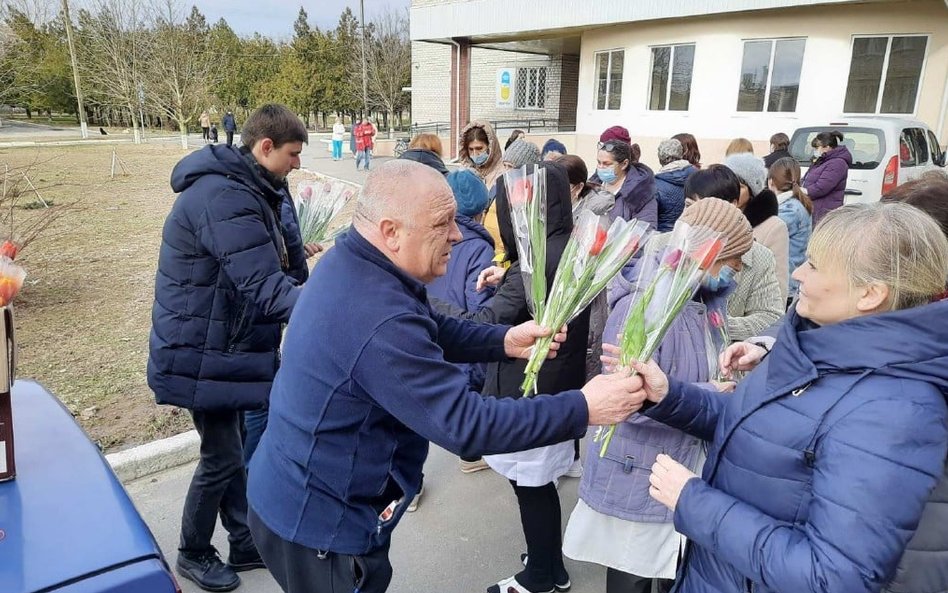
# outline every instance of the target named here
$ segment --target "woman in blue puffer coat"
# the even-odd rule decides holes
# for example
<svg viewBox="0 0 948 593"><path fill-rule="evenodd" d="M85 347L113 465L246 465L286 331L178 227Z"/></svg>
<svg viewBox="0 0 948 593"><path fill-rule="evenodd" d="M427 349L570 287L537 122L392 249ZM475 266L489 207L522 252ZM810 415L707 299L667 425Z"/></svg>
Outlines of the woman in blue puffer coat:
<svg viewBox="0 0 948 593"><path fill-rule="evenodd" d="M691 541L679 579L679 593L808 592L876 593L891 579L942 469L948 447L948 343L943 338L948 302L930 302L944 291L948 257L948 241L931 217L906 204L879 203L844 206L827 215L812 237L807 261L793 273L800 282L800 298L784 325L772 351L729 397L669 379L654 363L633 365L645 378L649 400L656 404L644 413L649 417L712 442L701 478L666 455L659 455L650 475L651 496L674 511L674 526Z"/></svg>

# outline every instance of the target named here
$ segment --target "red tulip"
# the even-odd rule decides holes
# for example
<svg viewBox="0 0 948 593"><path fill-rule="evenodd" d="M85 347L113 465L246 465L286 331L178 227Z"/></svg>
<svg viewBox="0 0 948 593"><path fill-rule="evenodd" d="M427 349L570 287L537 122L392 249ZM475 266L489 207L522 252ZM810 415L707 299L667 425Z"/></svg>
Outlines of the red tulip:
<svg viewBox="0 0 948 593"><path fill-rule="evenodd" d="M699 263L699 269L706 270L714 263L724 247L724 239L709 239L706 243L695 252L693 256Z"/></svg>
<svg viewBox="0 0 948 593"><path fill-rule="evenodd" d="M532 201L533 193L532 181L528 178L522 178L515 181L511 190L509 198L511 205L517 205L530 203Z"/></svg>
<svg viewBox="0 0 948 593"><path fill-rule="evenodd" d="M598 256L601 252L607 240L607 233L605 229L600 226L597 226L595 239L589 253L592 256Z"/></svg>
<svg viewBox="0 0 948 593"><path fill-rule="evenodd" d="M5 240L0 247L0 256L4 256L10 258L8 259L14 260L19 250L19 246L14 242L10 240Z"/></svg>

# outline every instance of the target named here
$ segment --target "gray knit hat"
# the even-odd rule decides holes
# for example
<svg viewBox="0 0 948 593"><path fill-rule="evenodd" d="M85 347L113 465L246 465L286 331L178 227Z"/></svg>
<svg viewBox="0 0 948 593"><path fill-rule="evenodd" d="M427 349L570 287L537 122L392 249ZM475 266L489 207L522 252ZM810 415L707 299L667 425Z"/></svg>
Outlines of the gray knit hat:
<svg viewBox="0 0 948 593"><path fill-rule="evenodd" d="M722 234L725 240L725 247L718 256L716 260L722 260L734 257L741 257L749 251L753 245L754 240L752 227L742 211L734 205L723 200L709 197L701 199L684 209L680 220L694 227L703 227Z"/></svg>
<svg viewBox="0 0 948 593"><path fill-rule="evenodd" d="M681 142L678 140L673 138L661 141L657 150L660 164L664 166L664 165L683 158L684 151Z"/></svg>
<svg viewBox="0 0 948 593"><path fill-rule="evenodd" d="M757 157L750 153L738 153L726 157L723 164L739 177L742 183L747 186L750 190L752 197L757 195L766 188L767 170L762 159Z"/></svg>
<svg viewBox="0 0 948 593"><path fill-rule="evenodd" d="M504 153L502 161L512 164L516 168L531 164L539 164L541 155L539 149L535 144L526 141L522 139L518 139L509 146Z"/></svg>

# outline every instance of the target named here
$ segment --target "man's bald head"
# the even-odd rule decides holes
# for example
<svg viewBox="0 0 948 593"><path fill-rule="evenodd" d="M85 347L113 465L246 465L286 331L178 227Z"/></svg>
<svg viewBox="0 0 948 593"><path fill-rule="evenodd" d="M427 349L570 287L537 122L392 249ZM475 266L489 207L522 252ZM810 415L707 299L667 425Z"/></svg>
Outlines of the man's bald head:
<svg viewBox="0 0 948 593"><path fill-rule="evenodd" d="M428 209L437 202L453 199L453 194L443 175L430 167L413 161L397 159L385 163L373 169L369 175L357 200L355 218L357 227L369 223L373 226L384 218L400 220L410 225L418 213Z"/></svg>

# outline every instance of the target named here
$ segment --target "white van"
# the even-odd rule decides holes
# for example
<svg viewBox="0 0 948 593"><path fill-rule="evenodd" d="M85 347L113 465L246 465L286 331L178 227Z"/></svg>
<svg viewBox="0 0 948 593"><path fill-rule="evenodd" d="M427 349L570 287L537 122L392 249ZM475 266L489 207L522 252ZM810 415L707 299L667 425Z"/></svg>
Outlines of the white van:
<svg viewBox="0 0 948 593"><path fill-rule="evenodd" d="M945 165L946 155L942 150L934 133L924 123L909 119L890 117L849 117L824 124L800 127L792 135L789 148L791 155L799 162L804 176L812 162L812 151L811 142L818 133L837 130L845 136L842 144L849 148L853 162L848 175L845 203L874 202L896 186L920 177L925 171L942 169Z"/></svg>

